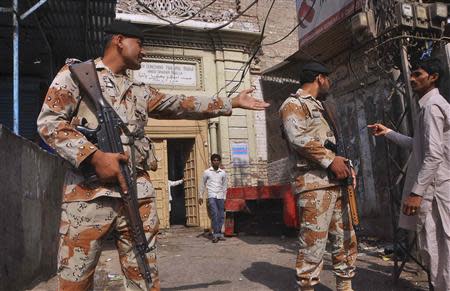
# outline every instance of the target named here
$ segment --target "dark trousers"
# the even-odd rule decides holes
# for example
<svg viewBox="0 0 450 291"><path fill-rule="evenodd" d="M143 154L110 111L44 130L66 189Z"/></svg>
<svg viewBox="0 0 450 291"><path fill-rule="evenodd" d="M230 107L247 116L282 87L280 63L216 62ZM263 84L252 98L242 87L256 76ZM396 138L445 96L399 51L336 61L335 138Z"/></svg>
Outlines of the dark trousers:
<svg viewBox="0 0 450 291"><path fill-rule="evenodd" d="M222 226L224 222L224 199L210 198L208 198L208 207L210 214L212 222L213 233L213 237L220 237L224 235L221 232Z"/></svg>

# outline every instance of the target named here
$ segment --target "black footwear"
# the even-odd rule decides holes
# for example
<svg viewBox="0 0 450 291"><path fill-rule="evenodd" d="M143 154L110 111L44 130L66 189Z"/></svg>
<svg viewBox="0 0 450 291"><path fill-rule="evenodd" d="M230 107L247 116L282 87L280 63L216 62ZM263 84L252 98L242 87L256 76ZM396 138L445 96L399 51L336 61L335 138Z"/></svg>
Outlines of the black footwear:
<svg viewBox="0 0 450 291"><path fill-rule="evenodd" d="M215 237L217 238L213 238L212 241L213 243L217 243L219 240L219 238Z"/></svg>
<svg viewBox="0 0 450 291"><path fill-rule="evenodd" d="M225 241L227 240L223 237L222 237L217 238L221 241Z"/></svg>

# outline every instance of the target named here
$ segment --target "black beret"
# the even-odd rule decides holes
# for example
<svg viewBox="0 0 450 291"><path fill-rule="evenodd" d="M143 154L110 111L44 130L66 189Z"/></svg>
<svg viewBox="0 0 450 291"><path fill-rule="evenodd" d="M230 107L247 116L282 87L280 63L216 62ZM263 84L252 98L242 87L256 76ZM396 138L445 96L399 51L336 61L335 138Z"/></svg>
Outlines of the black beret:
<svg viewBox="0 0 450 291"><path fill-rule="evenodd" d="M302 72L305 71L309 71L316 72L318 73L327 75L331 73L331 71L321 63L320 62L312 61L310 62L309 62L304 65L303 66L301 70Z"/></svg>
<svg viewBox="0 0 450 291"><path fill-rule="evenodd" d="M143 40L144 38L143 32L135 25L129 22L122 21L118 20L114 20L113 22L104 29L104 32L110 34L119 34L130 37L134 37Z"/></svg>

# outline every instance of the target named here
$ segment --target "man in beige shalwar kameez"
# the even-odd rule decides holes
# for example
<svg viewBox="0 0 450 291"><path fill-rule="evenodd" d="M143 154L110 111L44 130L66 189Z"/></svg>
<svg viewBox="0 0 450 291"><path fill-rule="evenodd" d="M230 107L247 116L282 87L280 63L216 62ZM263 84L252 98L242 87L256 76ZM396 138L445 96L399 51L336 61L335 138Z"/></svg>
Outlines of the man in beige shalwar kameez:
<svg viewBox="0 0 450 291"><path fill-rule="evenodd" d="M424 262L429 268L431 276L431 282L435 291L450 291L450 105L440 94L437 88L442 71L439 59L430 59L421 63L412 71L410 80L412 88L419 99L419 109L414 127L414 134L413 138L401 134L391 130L381 124L369 125L375 136L384 136L398 145L413 150L408 167L403 193L402 214L399 221L399 226L406 229L418 231L419 246Z"/></svg>

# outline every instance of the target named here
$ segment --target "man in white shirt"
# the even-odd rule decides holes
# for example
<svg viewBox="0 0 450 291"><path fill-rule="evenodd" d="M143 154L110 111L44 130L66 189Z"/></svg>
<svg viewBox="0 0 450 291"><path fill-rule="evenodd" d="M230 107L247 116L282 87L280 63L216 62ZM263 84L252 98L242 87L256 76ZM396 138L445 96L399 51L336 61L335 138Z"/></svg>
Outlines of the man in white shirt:
<svg viewBox="0 0 450 291"><path fill-rule="evenodd" d="M419 99L419 109L414 127L414 137L408 137L394 131L381 124L369 125L375 136L384 136L400 146L412 150L411 158L409 162L403 191L402 214L399 221L399 226L403 228L417 231L419 246L422 256L431 273L431 283L436 291L450 291L450 105L440 94L437 86L442 75L442 68L438 59L430 59L421 63L413 69L410 80L413 90Z"/></svg>
<svg viewBox="0 0 450 291"><path fill-rule="evenodd" d="M213 238L212 242L216 243L220 240L225 240L222 232L221 231L224 221L224 206L227 188L227 176L225 171L219 167L221 162L221 157L217 154L213 154L211 157L211 167L204 171L202 182L200 186L199 199L199 204L203 204L203 196L205 189L207 190L208 204L207 204L209 212L211 216L213 232Z"/></svg>

